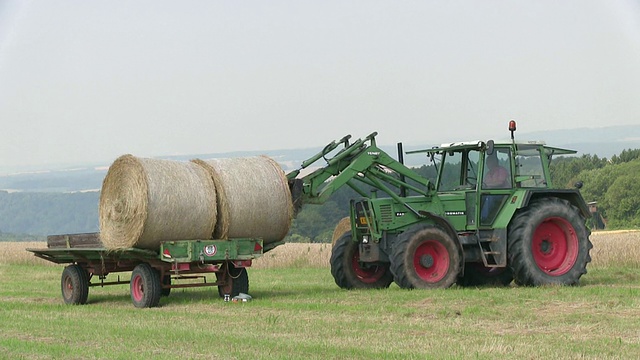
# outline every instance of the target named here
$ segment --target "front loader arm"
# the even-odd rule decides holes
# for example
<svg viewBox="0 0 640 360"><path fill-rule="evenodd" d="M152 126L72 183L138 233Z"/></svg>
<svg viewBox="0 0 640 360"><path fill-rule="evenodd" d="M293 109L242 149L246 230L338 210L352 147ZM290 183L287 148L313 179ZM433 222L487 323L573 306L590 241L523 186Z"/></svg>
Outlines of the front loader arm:
<svg viewBox="0 0 640 360"><path fill-rule="evenodd" d="M346 136L340 140L331 142L320 152L302 163L301 168L293 171L287 175L296 214L303 204L321 204L327 201L330 195L346 184L364 197L370 196L358 187L359 182L383 191L412 210L395 192L394 188L402 188L409 189L426 196L429 186L429 181L393 158L376 146L375 139L375 132L365 138L349 143L350 135ZM301 170L309 167L320 159L324 159L326 164L307 175L299 177ZM410 179L425 187L411 185L404 180L406 178ZM329 154L341 145L345 147L333 155Z"/></svg>

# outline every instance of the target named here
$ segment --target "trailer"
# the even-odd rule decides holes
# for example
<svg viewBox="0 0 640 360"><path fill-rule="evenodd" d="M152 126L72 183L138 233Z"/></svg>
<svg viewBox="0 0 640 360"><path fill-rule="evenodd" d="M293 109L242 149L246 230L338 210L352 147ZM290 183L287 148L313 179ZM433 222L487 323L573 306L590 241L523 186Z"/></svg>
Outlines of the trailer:
<svg viewBox="0 0 640 360"><path fill-rule="evenodd" d="M105 248L100 240L99 233L52 235L47 237L47 248L39 249L27 249L37 257L59 264L69 264L64 268L61 278L61 293L65 304L86 304L90 287L129 284L132 303L139 308L157 307L161 297L170 295L171 289L193 287L218 286L218 295L226 300L249 291L249 282L246 268L251 266L253 260L263 255L265 251L262 238L240 238L224 240L183 240L161 242L158 251L135 248L128 248L113 250ZM132 272L129 280L114 279L107 280L108 275L122 272ZM207 275L215 274L217 281L208 281ZM274 248L277 244L269 244L267 250Z"/></svg>

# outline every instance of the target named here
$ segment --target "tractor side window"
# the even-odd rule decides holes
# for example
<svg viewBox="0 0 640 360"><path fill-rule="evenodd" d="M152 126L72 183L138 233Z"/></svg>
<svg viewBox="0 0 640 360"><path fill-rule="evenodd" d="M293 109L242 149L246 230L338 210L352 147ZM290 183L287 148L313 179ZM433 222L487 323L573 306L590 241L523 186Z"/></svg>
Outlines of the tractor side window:
<svg viewBox="0 0 640 360"><path fill-rule="evenodd" d="M485 155L485 162L483 180L483 189L508 189L512 187L511 177L510 154L509 149L496 149L496 151L489 155L490 154Z"/></svg>
<svg viewBox="0 0 640 360"><path fill-rule="evenodd" d="M444 154L442 166L438 191L451 191L461 186L462 162L462 152L448 152Z"/></svg>
<svg viewBox="0 0 640 360"><path fill-rule="evenodd" d="M516 158L516 179L518 187L530 187L535 188L542 187L546 187L546 184L542 160L538 148L534 149L519 149Z"/></svg>

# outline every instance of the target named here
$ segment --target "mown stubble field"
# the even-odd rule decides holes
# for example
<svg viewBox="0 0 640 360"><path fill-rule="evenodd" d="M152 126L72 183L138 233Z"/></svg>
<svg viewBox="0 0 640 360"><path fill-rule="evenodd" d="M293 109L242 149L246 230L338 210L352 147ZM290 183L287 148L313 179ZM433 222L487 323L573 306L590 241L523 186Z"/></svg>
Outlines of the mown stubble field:
<svg viewBox="0 0 640 360"><path fill-rule="evenodd" d="M127 285L91 288L88 305L65 307L60 296L61 265L49 264L24 251L24 247L41 247L43 243L0 243L0 358L70 359L99 358L109 359L152 358L254 358L279 359L302 358L343 359L469 358L554 359L636 359L640 351L640 231L594 233L591 237L594 247L591 253L593 260L579 286L528 288L512 286L504 288L464 288L455 286L449 289L432 291L405 291L393 285L388 289L348 291L339 289L333 282L328 266L331 246L319 244L285 244L257 260L249 272L253 301L246 303L224 303L217 297L217 291L205 288L176 290L155 309L137 309L132 306Z"/></svg>

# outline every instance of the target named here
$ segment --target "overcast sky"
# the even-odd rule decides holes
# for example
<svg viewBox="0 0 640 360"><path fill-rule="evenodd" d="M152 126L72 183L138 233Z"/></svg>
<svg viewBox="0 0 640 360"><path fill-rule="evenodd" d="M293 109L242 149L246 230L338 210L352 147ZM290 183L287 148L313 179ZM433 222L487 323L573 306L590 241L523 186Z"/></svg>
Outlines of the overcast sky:
<svg viewBox="0 0 640 360"><path fill-rule="evenodd" d="M144 156L318 147L349 132L358 138L378 130L378 144L438 144L449 141L507 137L507 120L518 120L519 132L640 123L640 2L631 0L515 1L172 1L0 0L0 168L51 164L95 162L109 163L124 153Z"/></svg>

